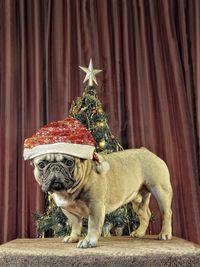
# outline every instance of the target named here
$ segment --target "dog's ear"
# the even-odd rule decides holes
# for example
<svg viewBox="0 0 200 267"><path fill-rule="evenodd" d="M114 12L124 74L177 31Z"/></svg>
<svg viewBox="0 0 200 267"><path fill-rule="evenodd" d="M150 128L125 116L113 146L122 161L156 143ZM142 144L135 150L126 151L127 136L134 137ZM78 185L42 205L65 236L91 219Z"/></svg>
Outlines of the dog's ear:
<svg viewBox="0 0 200 267"><path fill-rule="evenodd" d="M78 165L84 162L86 160L79 158L74 158L76 165Z"/></svg>
<svg viewBox="0 0 200 267"><path fill-rule="evenodd" d="M74 158L75 160L75 169L79 170L81 168L82 162L83 164L85 160L83 159L78 158Z"/></svg>

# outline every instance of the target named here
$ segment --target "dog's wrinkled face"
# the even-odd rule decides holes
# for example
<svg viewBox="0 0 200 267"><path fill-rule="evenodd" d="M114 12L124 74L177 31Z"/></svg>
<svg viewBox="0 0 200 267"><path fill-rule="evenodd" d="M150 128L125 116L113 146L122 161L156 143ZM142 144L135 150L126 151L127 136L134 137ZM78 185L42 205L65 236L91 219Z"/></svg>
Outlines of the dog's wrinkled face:
<svg viewBox="0 0 200 267"><path fill-rule="evenodd" d="M40 156L37 157L32 160L32 163L34 167L34 174L37 181L41 186L42 190L45 192L49 191L52 192L64 190L68 189L72 187L75 181L73 177L73 174L75 166L75 159L72 157L65 154L61 154L51 153L52 154L47 154Z"/></svg>

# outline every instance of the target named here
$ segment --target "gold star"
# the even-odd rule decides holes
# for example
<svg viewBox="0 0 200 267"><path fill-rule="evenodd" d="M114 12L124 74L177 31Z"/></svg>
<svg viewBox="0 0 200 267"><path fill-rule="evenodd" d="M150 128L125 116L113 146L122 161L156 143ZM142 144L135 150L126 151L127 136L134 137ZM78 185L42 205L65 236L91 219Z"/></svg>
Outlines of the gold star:
<svg viewBox="0 0 200 267"><path fill-rule="evenodd" d="M88 80L89 80L88 85L91 86L93 85L93 80L95 84L98 85L95 75L102 71L103 70L99 70L93 69L92 59L91 58L89 64L88 68L83 67L79 66L79 68L81 68L86 74L86 75L83 82L84 83Z"/></svg>

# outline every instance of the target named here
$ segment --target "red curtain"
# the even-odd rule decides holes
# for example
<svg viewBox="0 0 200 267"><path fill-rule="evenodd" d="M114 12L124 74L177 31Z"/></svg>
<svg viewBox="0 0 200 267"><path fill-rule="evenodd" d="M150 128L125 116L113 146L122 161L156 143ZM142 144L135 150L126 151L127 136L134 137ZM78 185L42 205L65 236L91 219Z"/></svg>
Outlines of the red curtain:
<svg viewBox="0 0 200 267"><path fill-rule="evenodd" d="M199 173L200 111L200 1L195 0L56 0L1 0L0 5L0 111L1 118L0 137L0 243L19 237L36 237L36 232L32 212L44 210L44 197L34 179L31 166L22 157L24 140L47 122L64 118L68 113L71 102L78 96L82 95L84 87L82 83L84 76L77 65L87 66L92 56L95 69L103 69L103 73L98 75L98 83L97 92L105 110L110 116L109 124L114 135L118 137L125 148L145 146L163 158L169 166L174 193L173 204L173 233L177 236L200 243L200 198ZM156 234L160 231L160 217L156 203L152 201L151 208L157 220L149 226L149 233Z"/></svg>

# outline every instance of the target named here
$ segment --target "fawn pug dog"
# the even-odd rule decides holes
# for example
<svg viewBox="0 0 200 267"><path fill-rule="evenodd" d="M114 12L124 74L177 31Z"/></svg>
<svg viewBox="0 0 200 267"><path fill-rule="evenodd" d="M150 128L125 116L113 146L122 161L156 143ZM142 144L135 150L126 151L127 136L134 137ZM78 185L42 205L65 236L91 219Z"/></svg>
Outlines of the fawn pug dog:
<svg viewBox="0 0 200 267"><path fill-rule="evenodd" d="M77 247L84 248L95 247L101 234L102 228L104 222L105 214L110 213L126 203L131 202L134 210L139 218L140 224L138 228L130 234L134 237L140 237L144 236L150 220L149 200L152 193L158 202L161 211L163 215L162 220L162 228L158 238L161 240L172 239L172 213L171 209L172 191L168 169L164 161L148 150L144 148L139 149L131 149L100 156L101 160L108 162L109 168L103 172L99 171L93 160L84 160L64 154L51 153L36 157L32 161L34 168L34 174L37 181L41 186L42 190L51 194L56 204L60 207L71 223L72 229L71 234L63 239L64 242L79 242ZM88 218L88 232L86 238L79 241L79 237L81 233L82 221L83 216ZM139 192L144 185L148 189L148 193L144 196Z"/></svg>

